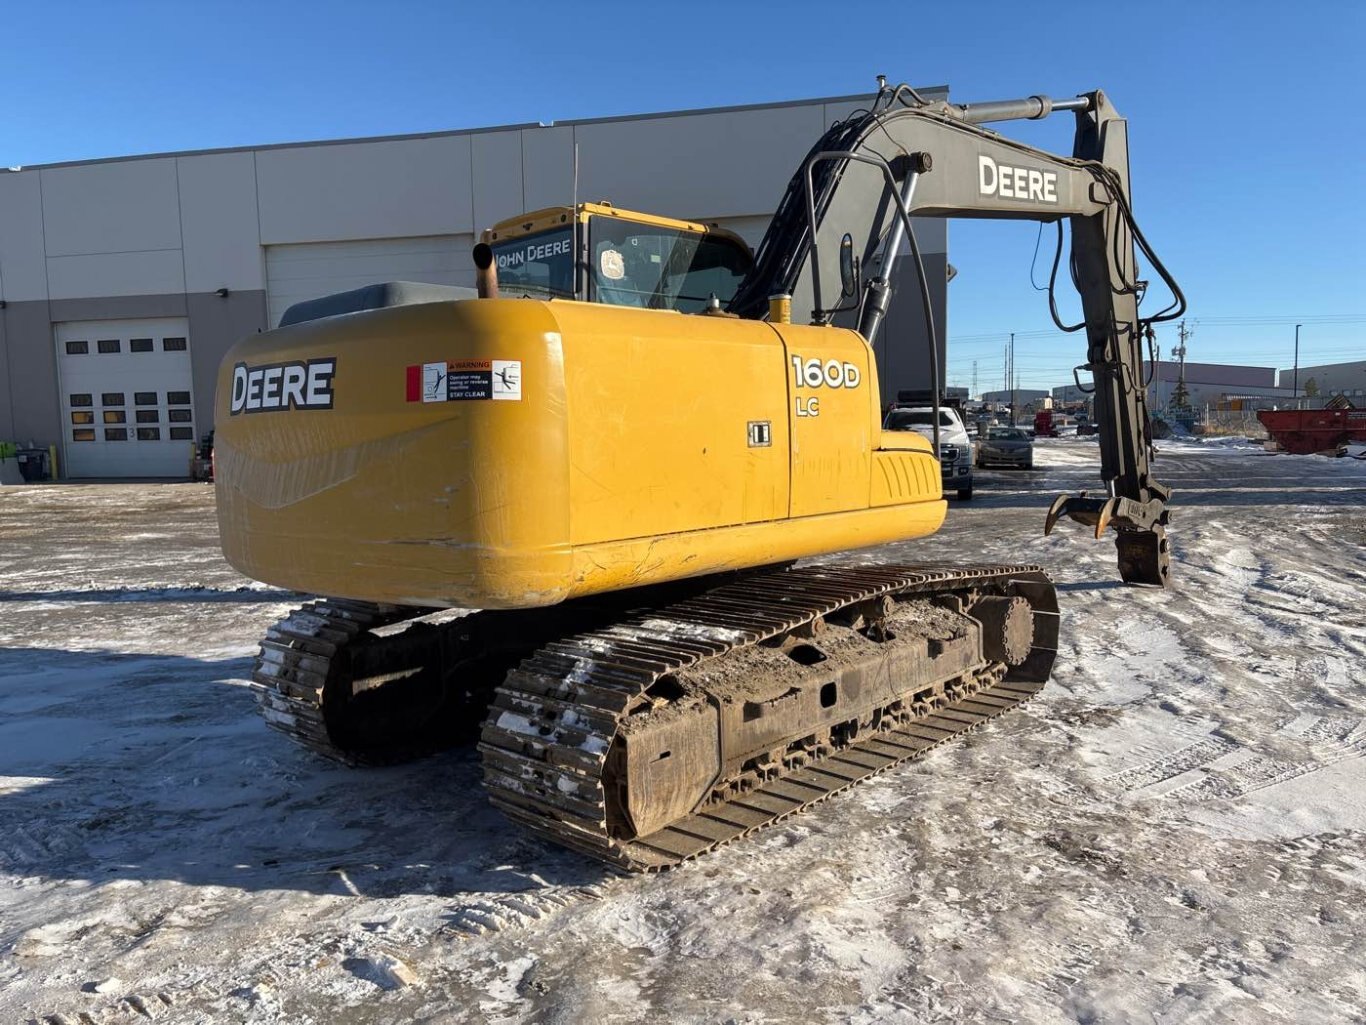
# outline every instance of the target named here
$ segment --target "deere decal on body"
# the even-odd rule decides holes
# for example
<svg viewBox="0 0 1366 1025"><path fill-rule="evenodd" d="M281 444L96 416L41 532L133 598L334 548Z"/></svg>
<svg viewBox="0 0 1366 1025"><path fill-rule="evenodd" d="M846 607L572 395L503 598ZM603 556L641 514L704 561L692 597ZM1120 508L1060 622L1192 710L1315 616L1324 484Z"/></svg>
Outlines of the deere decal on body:
<svg viewBox="0 0 1366 1025"><path fill-rule="evenodd" d="M995 195L1000 197L1045 202L1054 204L1058 203L1057 190L1057 173L1024 167L1015 167L994 161L990 156L983 154L978 157L979 169L979 190L982 195Z"/></svg>
<svg viewBox="0 0 1366 1025"><path fill-rule="evenodd" d="M233 368L230 408L231 415L247 412L318 409L331 409L333 404L333 379L336 367L336 358L325 358L250 366L246 363L237 363Z"/></svg>

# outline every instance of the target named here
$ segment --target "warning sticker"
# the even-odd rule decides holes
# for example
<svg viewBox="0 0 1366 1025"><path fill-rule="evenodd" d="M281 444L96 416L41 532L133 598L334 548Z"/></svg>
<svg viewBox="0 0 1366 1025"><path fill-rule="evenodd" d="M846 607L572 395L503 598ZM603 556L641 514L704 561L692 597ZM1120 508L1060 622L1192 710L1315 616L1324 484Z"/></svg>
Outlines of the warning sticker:
<svg viewBox="0 0 1366 1025"><path fill-rule="evenodd" d="M521 360L457 360L414 365L407 367L407 401L424 403L469 400L521 400Z"/></svg>

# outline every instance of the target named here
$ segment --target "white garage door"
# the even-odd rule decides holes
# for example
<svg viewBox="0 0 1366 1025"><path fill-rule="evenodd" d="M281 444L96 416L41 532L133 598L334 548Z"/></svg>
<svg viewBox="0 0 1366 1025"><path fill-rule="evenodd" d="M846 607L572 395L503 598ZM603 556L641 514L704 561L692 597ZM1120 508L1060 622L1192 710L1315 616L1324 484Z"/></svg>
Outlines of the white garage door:
<svg viewBox="0 0 1366 1025"><path fill-rule="evenodd" d="M143 321L65 322L54 325L64 426L65 476L73 478L102 477L187 477L192 447L196 436L187 320L170 318Z"/></svg>
<svg viewBox="0 0 1366 1025"><path fill-rule="evenodd" d="M277 325L283 312L293 303L372 284L400 280L473 287L474 271L470 254L475 240L472 234L429 237L279 245L266 246L266 265L270 325Z"/></svg>

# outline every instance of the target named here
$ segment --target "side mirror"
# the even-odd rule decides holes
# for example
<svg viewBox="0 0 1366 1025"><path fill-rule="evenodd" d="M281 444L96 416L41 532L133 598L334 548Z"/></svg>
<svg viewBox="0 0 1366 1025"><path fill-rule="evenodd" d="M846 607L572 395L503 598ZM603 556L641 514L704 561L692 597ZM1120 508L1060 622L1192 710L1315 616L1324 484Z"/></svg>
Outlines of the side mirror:
<svg viewBox="0 0 1366 1025"><path fill-rule="evenodd" d="M855 296L858 290L859 280L858 266L854 256L853 247L853 240L851 234L845 233L840 244L839 262L842 290L842 297L847 298Z"/></svg>

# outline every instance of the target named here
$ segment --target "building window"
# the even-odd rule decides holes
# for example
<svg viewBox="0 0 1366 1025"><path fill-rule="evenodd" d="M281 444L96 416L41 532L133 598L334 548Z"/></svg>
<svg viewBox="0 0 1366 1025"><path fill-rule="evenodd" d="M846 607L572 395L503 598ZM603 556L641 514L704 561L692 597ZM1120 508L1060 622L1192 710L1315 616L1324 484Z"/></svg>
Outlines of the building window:
<svg viewBox="0 0 1366 1025"><path fill-rule="evenodd" d="M125 398L124 393L102 393L101 398L103 406L121 406L125 405Z"/></svg>
<svg viewBox="0 0 1366 1025"><path fill-rule="evenodd" d="M104 437L106 441L128 441L128 432L126 428L106 428L104 431Z"/></svg>
<svg viewBox="0 0 1366 1025"><path fill-rule="evenodd" d="M158 404L158 392L134 392L134 401L135 405L144 406L153 406Z"/></svg>
<svg viewBox="0 0 1366 1025"><path fill-rule="evenodd" d="M137 423L143 424L152 423L152 424L159 423L159 412L156 410L140 410L136 411L135 415Z"/></svg>
<svg viewBox="0 0 1366 1025"><path fill-rule="evenodd" d="M189 427L173 427L169 429L171 440L193 440L193 429Z"/></svg>
<svg viewBox="0 0 1366 1025"><path fill-rule="evenodd" d="M97 341L98 352L102 354L113 354L121 352L121 344L119 339L107 339Z"/></svg>
<svg viewBox="0 0 1366 1025"><path fill-rule="evenodd" d="M160 440L160 429L156 427L144 427L136 429L137 440L142 441L147 441Z"/></svg>
<svg viewBox="0 0 1366 1025"><path fill-rule="evenodd" d="M122 410L104 410L102 416L104 424L121 424L126 422L126 413Z"/></svg>
<svg viewBox="0 0 1366 1025"><path fill-rule="evenodd" d="M134 338L129 340L130 352L137 353L152 352L154 348L152 338Z"/></svg>
<svg viewBox="0 0 1366 1025"><path fill-rule="evenodd" d="M163 339L163 351L186 351L187 347L187 339L183 337L168 337Z"/></svg>
<svg viewBox="0 0 1366 1025"><path fill-rule="evenodd" d="M80 442L92 442L96 440L96 431L92 428L78 429L73 430L73 441Z"/></svg>
<svg viewBox="0 0 1366 1025"><path fill-rule="evenodd" d="M183 423L192 422L192 412L188 409L172 409L168 411L168 418L170 422L177 423Z"/></svg>
<svg viewBox="0 0 1366 1025"><path fill-rule="evenodd" d="M73 411L70 415L72 424L94 424L94 415L93 411Z"/></svg>
<svg viewBox="0 0 1366 1025"><path fill-rule="evenodd" d="M93 404L93 398L91 393L76 393L69 395L69 404L73 407L91 407Z"/></svg>
<svg viewBox="0 0 1366 1025"><path fill-rule="evenodd" d="M65 348L66 354L73 355L83 355L89 353L88 341L82 340L70 341L65 342Z"/></svg>
<svg viewBox="0 0 1366 1025"><path fill-rule="evenodd" d="M190 393L186 391L167 392L167 405L190 405Z"/></svg>

